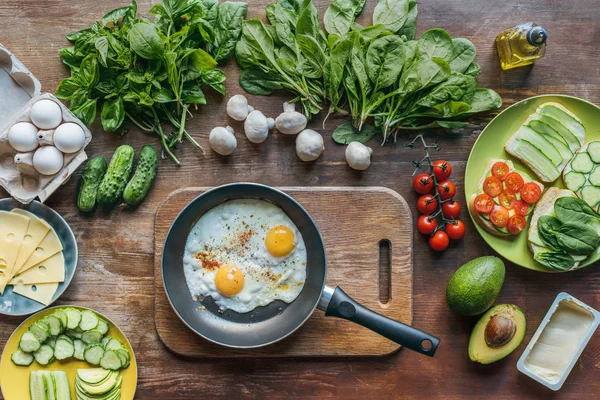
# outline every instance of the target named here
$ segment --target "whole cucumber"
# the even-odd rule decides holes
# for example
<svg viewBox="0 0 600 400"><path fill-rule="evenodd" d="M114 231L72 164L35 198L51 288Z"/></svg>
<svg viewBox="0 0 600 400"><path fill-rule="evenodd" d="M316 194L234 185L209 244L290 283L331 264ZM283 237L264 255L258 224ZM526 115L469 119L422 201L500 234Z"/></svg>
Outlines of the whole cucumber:
<svg viewBox="0 0 600 400"><path fill-rule="evenodd" d="M126 203L131 206L135 206L141 203L146 196L156 175L158 160L157 154L154 148L149 145L145 145L141 148L137 166L133 176L125 188L123 195L123 198Z"/></svg>
<svg viewBox="0 0 600 400"><path fill-rule="evenodd" d="M122 145L116 149L111 160L106 173L99 187L97 197L98 204L104 207L110 207L115 205L120 198L130 176L134 159L134 149L128 145Z"/></svg>
<svg viewBox="0 0 600 400"><path fill-rule="evenodd" d="M85 167L82 177L77 204L79 209L84 212L92 211L96 205L96 199L99 186L107 170L107 160L102 156L96 156L88 161Z"/></svg>

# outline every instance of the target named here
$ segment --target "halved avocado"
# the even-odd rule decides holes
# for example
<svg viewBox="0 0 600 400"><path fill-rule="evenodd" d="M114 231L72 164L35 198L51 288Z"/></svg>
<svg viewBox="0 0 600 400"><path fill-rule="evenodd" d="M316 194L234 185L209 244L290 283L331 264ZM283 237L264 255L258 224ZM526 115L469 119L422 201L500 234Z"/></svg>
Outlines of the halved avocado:
<svg viewBox="0 0 600 400"><path fill-rule="evenodd" d="M493 307L485 313L477 323L474 328L471 335L468 350L469 357L472 361L484 364L488 364L499 360L507 356L515 350L522 342L526 331L526 320L524 314L520 308L514 305L508 304L501 304Z"/></svg>

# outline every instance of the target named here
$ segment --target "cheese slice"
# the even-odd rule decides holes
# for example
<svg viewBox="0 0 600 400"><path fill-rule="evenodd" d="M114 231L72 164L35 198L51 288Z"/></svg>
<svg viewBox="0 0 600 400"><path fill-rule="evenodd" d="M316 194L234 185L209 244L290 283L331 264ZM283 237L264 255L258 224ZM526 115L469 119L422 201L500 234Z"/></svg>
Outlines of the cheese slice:
<svg viewBox="0 0 600 400"><path fill-rule="evenodd" d="M12 270L18 255L18 253L29 225L30 218L5 211L0 211L0 294L2 294L7 284L12 276Z"/></svg>
<svg viewBox="0 0 600 400"><path fill-rule="evenodd" d="M62 251L63 249L61 242L54 230L51 228L43 240L35 249L21 268L12 275L16 275L22 273L52 256Z"/></svg>
<svg viewBox="0 0 600 400"><path fill-rule="evenodd" d="M19 283L13 287L13 292L23 296L47 306L51 303L53 297L57 290L59 283L45 283L33 285L26 285L22 283Z"/></svg>
<svg viewBox="0 0 600 400"><path fill-rule="evenodd" d="M14 276L20 269L24 265L26 261L42 241L49 231L50 231L51 227L48 223L29 212L22 209L14 209L10 212L30 218L30 222L22 243L16 260L12 269L12 275Z"/></svg>
<svg viewBox="0 0 600 400"><path fill-rule="evenodd" d="M18 283L28 284L51 283L64 282L65 278L65 263L63 253L59 252L42 262L29 269L21 274L15 276L10 282L11 285L15 285Z"/></svg>

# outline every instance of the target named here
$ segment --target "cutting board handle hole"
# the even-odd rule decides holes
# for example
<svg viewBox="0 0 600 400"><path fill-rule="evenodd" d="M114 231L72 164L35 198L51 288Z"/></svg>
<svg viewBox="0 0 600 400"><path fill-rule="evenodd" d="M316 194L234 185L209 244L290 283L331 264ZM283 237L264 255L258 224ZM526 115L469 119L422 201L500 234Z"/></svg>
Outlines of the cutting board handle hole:
<svg viewBox="0 0 600 400"><path fill-rule="evenodd" d="M381 304L386 304L390 301L391 287L391 242L387 239L382 239L379 243L379 300Z"/></svg>

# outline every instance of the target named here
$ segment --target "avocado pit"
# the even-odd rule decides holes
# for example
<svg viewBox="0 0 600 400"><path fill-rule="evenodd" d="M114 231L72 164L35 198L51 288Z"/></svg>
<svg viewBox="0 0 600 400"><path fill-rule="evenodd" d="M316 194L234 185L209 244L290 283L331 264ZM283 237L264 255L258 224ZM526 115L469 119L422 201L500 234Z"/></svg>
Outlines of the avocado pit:
<svg viewBox="0 0 600 400"><path fill-rule="evenodd" d="M490 319L487 324L484 334L484 338L487 346L491 348L496 348L501 347L510 342L513 338L516 332L516 325L511 317L503 315L493 315Z"/></svg>

